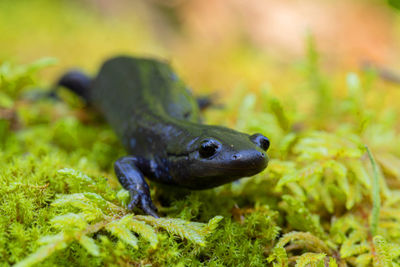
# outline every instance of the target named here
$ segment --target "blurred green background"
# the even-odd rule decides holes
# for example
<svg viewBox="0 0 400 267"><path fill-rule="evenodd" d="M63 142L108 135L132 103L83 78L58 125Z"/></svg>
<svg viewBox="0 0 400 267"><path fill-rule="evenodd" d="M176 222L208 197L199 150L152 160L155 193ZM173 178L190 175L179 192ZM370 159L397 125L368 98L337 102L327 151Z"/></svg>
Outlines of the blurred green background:
<svg viewBox="0 0 400 267"><path fill-rule="evenodd" d="M281 1L263 0L244 1L240 0L160 0L138 1L75 0L63 1L38 0L34 1L24 0L13 1L1 0L0 5L0 62L7 61L26 63L42 57L54 57L60 60L58 64L42 73L48 82L52 81L68 67L79 67L94 73L104 59L112 55L124 53L142 56L154 56L170 60L187 82L197 90L229 92L232 88L240 84L257 91L260 85L268 81L279 95L293 94L292 90L284 88L292 86L297 77L292 67L304 57L306 36L312 33L323 56L323 64L333 72L358 70L362 62L371 61L386 67L400 70L398 45L400 36L398 11L388 5L385 1L347 0L309 0L301 1L285 0Z"/></svg>

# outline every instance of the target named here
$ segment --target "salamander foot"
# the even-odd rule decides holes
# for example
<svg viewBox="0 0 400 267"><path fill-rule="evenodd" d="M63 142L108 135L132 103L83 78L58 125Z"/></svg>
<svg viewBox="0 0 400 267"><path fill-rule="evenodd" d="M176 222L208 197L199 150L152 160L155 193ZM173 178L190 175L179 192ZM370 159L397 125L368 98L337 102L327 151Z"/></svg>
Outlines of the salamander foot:
<svg viewBox="0 0 400 267"><path fill-rule="evenodd" d="M154 205L148 192L130 190L130 192L131 200L127 208L132 211L135 207L139 207L141 209L148 215L150 215L156 218L160 218L159 217L157 213L157 209L155 205Z"/></svg>

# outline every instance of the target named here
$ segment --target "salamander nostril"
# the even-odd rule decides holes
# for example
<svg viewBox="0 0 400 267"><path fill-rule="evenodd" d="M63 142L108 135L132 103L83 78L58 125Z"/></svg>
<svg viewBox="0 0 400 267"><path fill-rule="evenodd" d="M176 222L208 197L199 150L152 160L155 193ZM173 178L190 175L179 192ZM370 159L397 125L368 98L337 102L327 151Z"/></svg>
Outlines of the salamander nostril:
<svg viewBox="0 0 400 267"><path fill-rule="evenodd" d="M233 160L236 160L241 158L241 155L239 154L234 154L232 157Z"/></svg>

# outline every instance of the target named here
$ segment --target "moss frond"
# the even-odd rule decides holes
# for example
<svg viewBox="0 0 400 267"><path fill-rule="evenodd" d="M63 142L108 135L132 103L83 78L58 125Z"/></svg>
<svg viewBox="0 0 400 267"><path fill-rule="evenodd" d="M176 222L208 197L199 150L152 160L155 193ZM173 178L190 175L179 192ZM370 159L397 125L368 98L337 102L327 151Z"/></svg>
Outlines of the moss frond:
<svg viewBox="0 0 400 267"><path fill-rule="evenodd" d="M164 229L168 232L179 236L201 246L206 246L206 237L216 229L222 217L218 216L214 217L206 224L195 222L191 222L179 219L165 218L156 218L149 216L145 216L129 214L126 209L110 202L95 193L88 192L63 195L59 195L57 199L53 201L52 206L65 213L56 216L50 220L50 224L60 232L55 235L48 236L41 242L46 244L25 259L21 261L19 266L30 266L35 263L37 263L50 256L58 250L64 249L73 242L76 241L92 255L97 257L101 256L100 248L96 241L90 236L98 232L103 229L110 233L135 249L139 249L138 238L131 232L135 232L149 242L152 249L156 249L158 244L158 235L154 228L159 228ZM79 177L78 181L92 182L92 178L70 169L66 170L64 168L61 173ZM75 212L69 212L72 208Z"/></svg>
<svg viewBox="0 0 400 267"><path fill-rule="evenodd" d="M158 237L154 228L141 221L131 218L129 218L129 214L128 216L125 216L126 223L130 230L135 232L141 236L149 242L151 247L154 249L156 249L158 245Z"/></svg>
<svg viewBox="0 0 400 267"><path fill-rule="evenodd" d="M315 266L324 266L324 262L326 255L322 253L304 253L299 257L297 258L295 267Z"/></svg>
<svg viewBox="0 0 400 267"><path fill-rule="evenodd" d="M373 238L373 243L375 247L376 253L374 257L373 258L374 266L379 266L377 267L386 266L398 266L398 262L397 262L400 255L400 246L397 244L388 244L388 242L381 236L378 235Z"/></svg>
<svg viewBox="0 0 400 267"><path fill-rule="evenodd" d="M333 257L334 250L329 247L324 241L315 236L310 233L304 232L290 232L281 237L273 249L272 252L268 258L268 261L271 262L276 266L288 266L289 262L296 261L296 266L305 266L312 263L317 264L325 261L326 256ZM300 250L313 251L301 254L300 256L296 255L292 255L291 251ZM292 256L289 257L288 252Z"/></svg>
<svg viewBox="0 0 400 267"><path fill-rule="evenodd" d="M378 174L377 165L371 152L368 147L367 145L366 148L373 170L373 178L372 189L373 187L372 196L373 205L372 209L370 222L371 226L371 233L373 236L377 235L378 231L379 215L381 206L380 191L379 179Z"/></svg>
<svg viewBox="0 0 400 267"><path fill-rule="evenodd" d="M61 250L66 248L68 244L68 240L64 234L60 232L57 236L45 237L42 242L49 242L49 244L41 246L38 250L24 259L20 261L16 264L13 266L18 267L23 267L32 266L42 261L58 250Z"/></svg>
<svg viewBox="0 0 400 267"><path fill-rule="evenodd" d="M132 246L133 248L138 249L138 244L137 246L138 241L136 237L132 234L131 230L126 227L124 218L121 219L116 221L114 221L109 223L106 227L106 229L112 233L114 235L126 243Z"/></svg>
<svg viewBox="0 0 400 267"><path fill-rule="evenodd" d="M224 217L221 216L217 216L211 219L207 225L194 222L189 222L185 220L178 219L160 218L157 219L153 217L149 216L142 216L138 215L134 217L145 222L155 227L164 229L169 232L177 235L201 246L206 246L205 236L217 227L219 221Z"/></svg>
<svg viewBox="0 0 400 267"><path fill-rule="evenodd" d="M283 209L287 212L287 220L294 229L302 231L308 231L319 237L325 237L326 235L320 223L319 216L315 214L313 214L305 207L304 203L300 201L289 195L284 195L282 198L284 201Z"/></svg>

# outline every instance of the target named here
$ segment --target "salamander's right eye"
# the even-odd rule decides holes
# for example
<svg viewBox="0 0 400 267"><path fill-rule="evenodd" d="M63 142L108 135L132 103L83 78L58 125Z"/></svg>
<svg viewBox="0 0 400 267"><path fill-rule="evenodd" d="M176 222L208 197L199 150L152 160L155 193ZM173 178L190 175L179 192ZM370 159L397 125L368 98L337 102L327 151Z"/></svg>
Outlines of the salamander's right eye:
<svg viewBox="0 0 400 267"><path fill-rule="evenodd" d="M203 141L202 141L200 146L199 153L202 158L209 158L213 156L221 149L221 145L217 140L211 139L207 139Z"/></svg>
<svg viewBox="0 0 400 267"><path fill-rule="evenodd" d="M267 151L270 145L270 143L269 139L261 134L258 133L251 136L250 135L250 140L255 144L265 151Z"/></svg>

